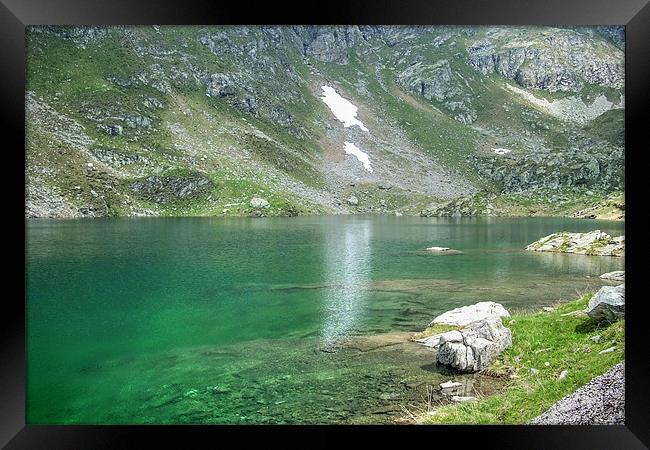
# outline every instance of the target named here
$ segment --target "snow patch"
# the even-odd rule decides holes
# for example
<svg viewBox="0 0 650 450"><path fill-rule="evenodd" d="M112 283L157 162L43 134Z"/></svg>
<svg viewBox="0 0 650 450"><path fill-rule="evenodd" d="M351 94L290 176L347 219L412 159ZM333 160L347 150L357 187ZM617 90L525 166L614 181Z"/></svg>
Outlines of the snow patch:
<svg viewBox="0 0 650 450"><path fill-rule="evenodd" d="M344 145L344 149L346 154L350 154L356 157L363 165L365 169L369 172L373 172L370 162L368 154L360 150L355 144L345 141Z"/></svg>
<svg viewBox="0 0 650 450"><path fill-rule="evenodd" d="M321 99L330 109L339 121L343 123L345 128L356 125L364 131L369 132L362 122L356 118L358 108L353 104L338 94L335 89L329 86L322 86L323 95Z"/></svg>

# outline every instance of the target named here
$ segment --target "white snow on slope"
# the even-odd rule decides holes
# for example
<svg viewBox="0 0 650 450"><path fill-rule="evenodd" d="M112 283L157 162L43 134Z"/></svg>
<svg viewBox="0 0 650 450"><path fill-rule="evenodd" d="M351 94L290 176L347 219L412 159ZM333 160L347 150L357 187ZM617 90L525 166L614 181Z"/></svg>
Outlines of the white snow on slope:
<svg viewBox="0 0 650 450"><path fill-rule="evenodd" d="M345 141L344 145L344 149L346 154L350 154L356 157L363 165L365 169L369 172L373 172L370 162L368 154L360 150L357 146L352 143Z"/></svg>
<svg viewBox="0 0 650 450"><path fill-rule="evenodd" d="M335 89L329 86L322 86L323 94L324 94L321 99L330 109L337 119L343 123L345 128L356 125L360 127L364 131L369 132L362 122L356 118L358 108L353 104L338 94Z"/></svg>

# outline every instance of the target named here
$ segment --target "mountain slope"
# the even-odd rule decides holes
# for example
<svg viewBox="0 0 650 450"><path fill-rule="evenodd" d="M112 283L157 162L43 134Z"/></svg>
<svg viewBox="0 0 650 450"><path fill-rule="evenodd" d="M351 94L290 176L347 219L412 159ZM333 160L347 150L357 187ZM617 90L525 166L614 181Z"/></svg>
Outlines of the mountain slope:
<svg viewBox="0 0 650 450"><path fill-rule="evenodd" d="M476 195L524 195L549 189L569 193L588 191L598 197L623 188L623 54L621 29L610 27L561 29L537 27L210 27L149 26L143 27L32 27L28 28L26 217L64 217L134 215L290 215L312 213L389 212L417 213ZM251 207L253 197L266 199L268 208ZM337 102L332 110L323 99L330 93ZM351 122L342 122L339 114L349 114Z"/></svg>

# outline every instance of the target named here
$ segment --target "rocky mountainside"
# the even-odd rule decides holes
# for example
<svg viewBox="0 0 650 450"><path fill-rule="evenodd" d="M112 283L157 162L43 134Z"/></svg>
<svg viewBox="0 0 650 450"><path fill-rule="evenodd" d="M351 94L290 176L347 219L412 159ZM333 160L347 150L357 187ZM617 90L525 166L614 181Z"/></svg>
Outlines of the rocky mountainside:
<svg viewBox="0 0 650 450"><path fill-rule="evenodd" d="M59 217L155 215L281 215L371 212L442 215L493 213L496 209L466 207L477 198L549 199L548 191L558 198L587 198L593 204L623 189L624 153L624 35L621 28L333 26L239 26L43 27L29 27L26 105L26 217ZM592 205L576 202L576 211Z"/></svg>

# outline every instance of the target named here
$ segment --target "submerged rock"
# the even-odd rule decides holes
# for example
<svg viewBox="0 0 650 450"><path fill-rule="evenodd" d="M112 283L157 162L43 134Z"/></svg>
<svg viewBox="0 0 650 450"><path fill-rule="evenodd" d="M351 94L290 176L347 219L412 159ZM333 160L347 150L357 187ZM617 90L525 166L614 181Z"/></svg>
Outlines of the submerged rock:
<svg viewBox="0 0 650 450"><path fill-rule="evenodd" d="M446 247L439 247L433 246L435 247L429 247L425 249L428 252L436 254L450 255L453 254L461 254L462 252L458 250L453 249Z"/></svg>
<svg viewBox="0 0 650 450"><path fill-rule="evenodd" d="M439 385L442 390L449 389L454 389L463 386L463 384L458 382L455 382L451 380L448 381L443 383L442 383Z"/></svg>
<svg viewBox="0 0 650 450"><path fill-rule="evenodd" d="M624 236L612 237L608 234L599 230L595 230L587 233L577 233L561 232L552 234L541 239L527 246L526 250L530 251L545 252L558 252L604 256L624 256L625 240Z"/></svg>
<svg viewBox="0 0 650 450"><path fill-rule="evenodd" d="M470 324L461 331L452 331L442 334L440 341L440 347L437 354L437 361L442 364L450 366L458 370L468 372L476 372L486 368L494 361L501 352L512 345L511 331L503 325L499 317L490 317Z"/></svg>
<svg viewBox="0 0 650 450"><path fill-rule="evenodd" d="M623 271L613 271L601 275L600 278L606 280L613 281L617 281L624 282L625 280L625 272Z"/></svg>
<svg viewBox="0 0 650 450"><path fill-rule="evenodd" d="M509 312L499 303L489 301L487 302L481 302L471 305L457 308L437 316L429 325L440 324L464 326L476 321L482 320L491 317L510 317Z"/></svg>
<svg viewBox="0 0 650 450"><path fill-rule="evenodd" d="M590 300L586 312L590 317L598 322L612 322L625 317L625 284L617 286L603 286Z"/></svg>

